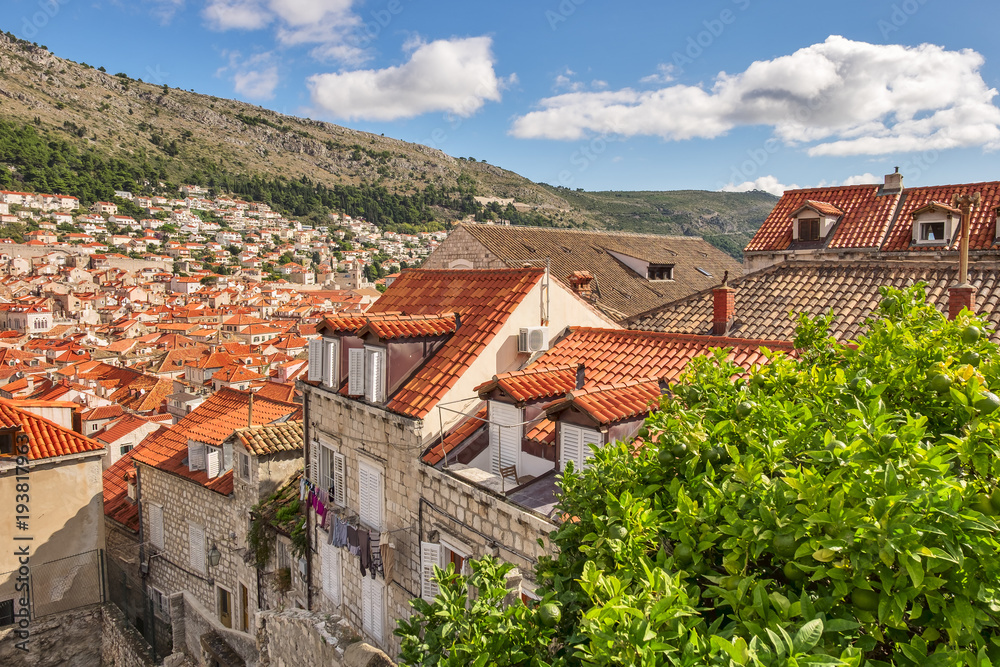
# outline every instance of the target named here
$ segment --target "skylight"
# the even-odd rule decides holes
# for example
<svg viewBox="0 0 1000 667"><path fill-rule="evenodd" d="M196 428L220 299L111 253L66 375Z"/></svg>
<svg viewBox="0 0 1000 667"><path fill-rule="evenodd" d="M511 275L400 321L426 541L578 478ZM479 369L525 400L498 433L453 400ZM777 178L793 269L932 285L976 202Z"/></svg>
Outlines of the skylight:
<svg viewBox="0 0 1000 667"><path fill-rule="evenodd" d="M708 277L712 277L712 274L706 270L700 267L696 267L696 270L702 274Z"/></svg>

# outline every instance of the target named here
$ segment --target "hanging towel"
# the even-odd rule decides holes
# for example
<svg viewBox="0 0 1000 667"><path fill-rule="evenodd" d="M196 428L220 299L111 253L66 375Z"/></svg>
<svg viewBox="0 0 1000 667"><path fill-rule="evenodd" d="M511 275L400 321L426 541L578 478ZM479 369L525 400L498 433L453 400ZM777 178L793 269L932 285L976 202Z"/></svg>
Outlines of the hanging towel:
<svg viewBox="0 0 1000 667"><path fill-rule="evenodd" d="M333 513L329 505L324 505L325 510L325 514L323 518L322 528L332 533L332 529L331 522L332 524Z"/></svg>
<svg viewBox="0 0 1000 667"><path fill-rule="evenodd" d="M383 575L387 582L392 580L395 557L395 551L390 544L385 533L383 535L380 544L380 554L382 563Z"/></svg>
<svg viewBox="0 0 1000 667"><path fill-rule="evenodd" d="M358 533L360 550L360 568L362 576L365 576L372 566L371 559L371 537L369 531L362 529L358 529Z"/></svg>
<svg viewBox="0 0 1000 667"><path fill-rule="evenodd" d="M370 570L371 578L375 580L376 572L381 573L384 579L384 573L382 570L382 566L380 546L380 534L372 531L370 539L371 566Z"/></svg>
<svg viewBox="0 0 1000 667"><path fill-rule="evenodd" d="M304 476L300 478L299 491L299 498L300 502L305 502L307 495L307 491L306 480Z"/></svg>
<svg viewBox="0 0 1000 667"><path fill-rule="evenodd" d="M327 491L323 489L317 489L317 494L319 498L321 503L325 505L329 503L329 495Z"/></svg>
<svg viewBox="0 0 1000 667"><path fill-rule="evenodd" d="M346 537L349 547L349 552L356 557L360 555L359 537L356 529L354 526L348 525L346 529Z"/></svg>
<svg viewBox="0 0 1000 667"><path fill-rule="evenodd" d="M340 518L336 517L332 512L328 514L328 519L330 519L330 528L328 532L327 539L327 544L334 545L335 531Z"/></svg>

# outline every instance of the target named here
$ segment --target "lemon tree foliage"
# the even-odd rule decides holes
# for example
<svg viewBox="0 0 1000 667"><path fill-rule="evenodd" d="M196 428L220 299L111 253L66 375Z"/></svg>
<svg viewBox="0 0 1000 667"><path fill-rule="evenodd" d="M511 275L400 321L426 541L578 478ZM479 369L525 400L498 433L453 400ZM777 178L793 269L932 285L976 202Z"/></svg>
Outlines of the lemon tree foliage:
<svg viewBox="0 0 1000 667"><path fill-rule="evenodd" d="M770 363L746 375L721 353L695 360L642 432L644 447L620 443L596 450L588 470L564 474L560 510L570 517L552 536L559 553L538 565L540 589L563 610L555 642L526 647L524 664L593 665L888 665L903 666L1000 665L1000 547L998 530L1000 451L1000 354L984 333L984 323L967 313L950 322L925 302L923 285L902 291L887 290L866 335L848 346L827 338L828 318L800 319L796 338L797 358L772 353ZM437 605L417 612L447 613ZM441 657L458 647L440 645Z"/></svg>

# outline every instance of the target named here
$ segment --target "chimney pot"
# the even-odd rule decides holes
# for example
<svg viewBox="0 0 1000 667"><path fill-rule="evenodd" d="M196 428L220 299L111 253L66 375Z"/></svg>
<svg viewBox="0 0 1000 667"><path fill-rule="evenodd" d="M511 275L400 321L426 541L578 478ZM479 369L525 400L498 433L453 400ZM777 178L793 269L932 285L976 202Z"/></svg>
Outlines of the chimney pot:
<svg viewBox="0 0 1000 667"><path fill-rule="evenodd" d="M954 320L961 313L963 309L967 309L973 313L975 309L975 288L967 284L962 285L956 285L949 288L948 309L948 316L949 320Z"/></svg>
<svg viewBox="0 0 1000 667"><path fill-rule="evenodd" d="M734 316L735 308L735 294L736 290L727 286L721 286L713 289L713 334L719 336L726 335L731 327Z"/></svg>
<svg viewBox="0 0 1000 667"><path fill-rule="evenodd" d="M894 173L885 175L884 184L882 190L882 194L894 194L902 192L903 186L903 175L899 173L899 168L896 166Z"/></svg>

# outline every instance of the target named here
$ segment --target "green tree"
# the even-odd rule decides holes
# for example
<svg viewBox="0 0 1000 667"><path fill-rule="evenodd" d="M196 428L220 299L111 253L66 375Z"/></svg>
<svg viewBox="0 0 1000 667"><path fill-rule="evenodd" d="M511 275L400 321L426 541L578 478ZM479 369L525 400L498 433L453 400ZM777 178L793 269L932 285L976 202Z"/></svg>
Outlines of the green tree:
<svg viewBox="0 0 1000 667"><path fill-rule="evenodd" d="M779 665L834 664L857 666L1000 665L1000 546L996 516L1000 510L1000 399L989 390L1000 387L1000 354L979 319L966 312L953 322L924 302L924 286L887 291L866 335L849 345L836 342L825 333L833 316L799 320L796 358L770 353L770 363L747 374L722 354L696 358L639 434L645 446L617 443L596 449L587 469L563 474L559 513L571 517L550 536L558 551L538 564L539 590L563 609L557 640L543 649L526 645L524 665L548 657L558 665ZM424 617L417 615L399 628L405 644ZM449 664L426 655L409 655L408 664Z"/></svg>

